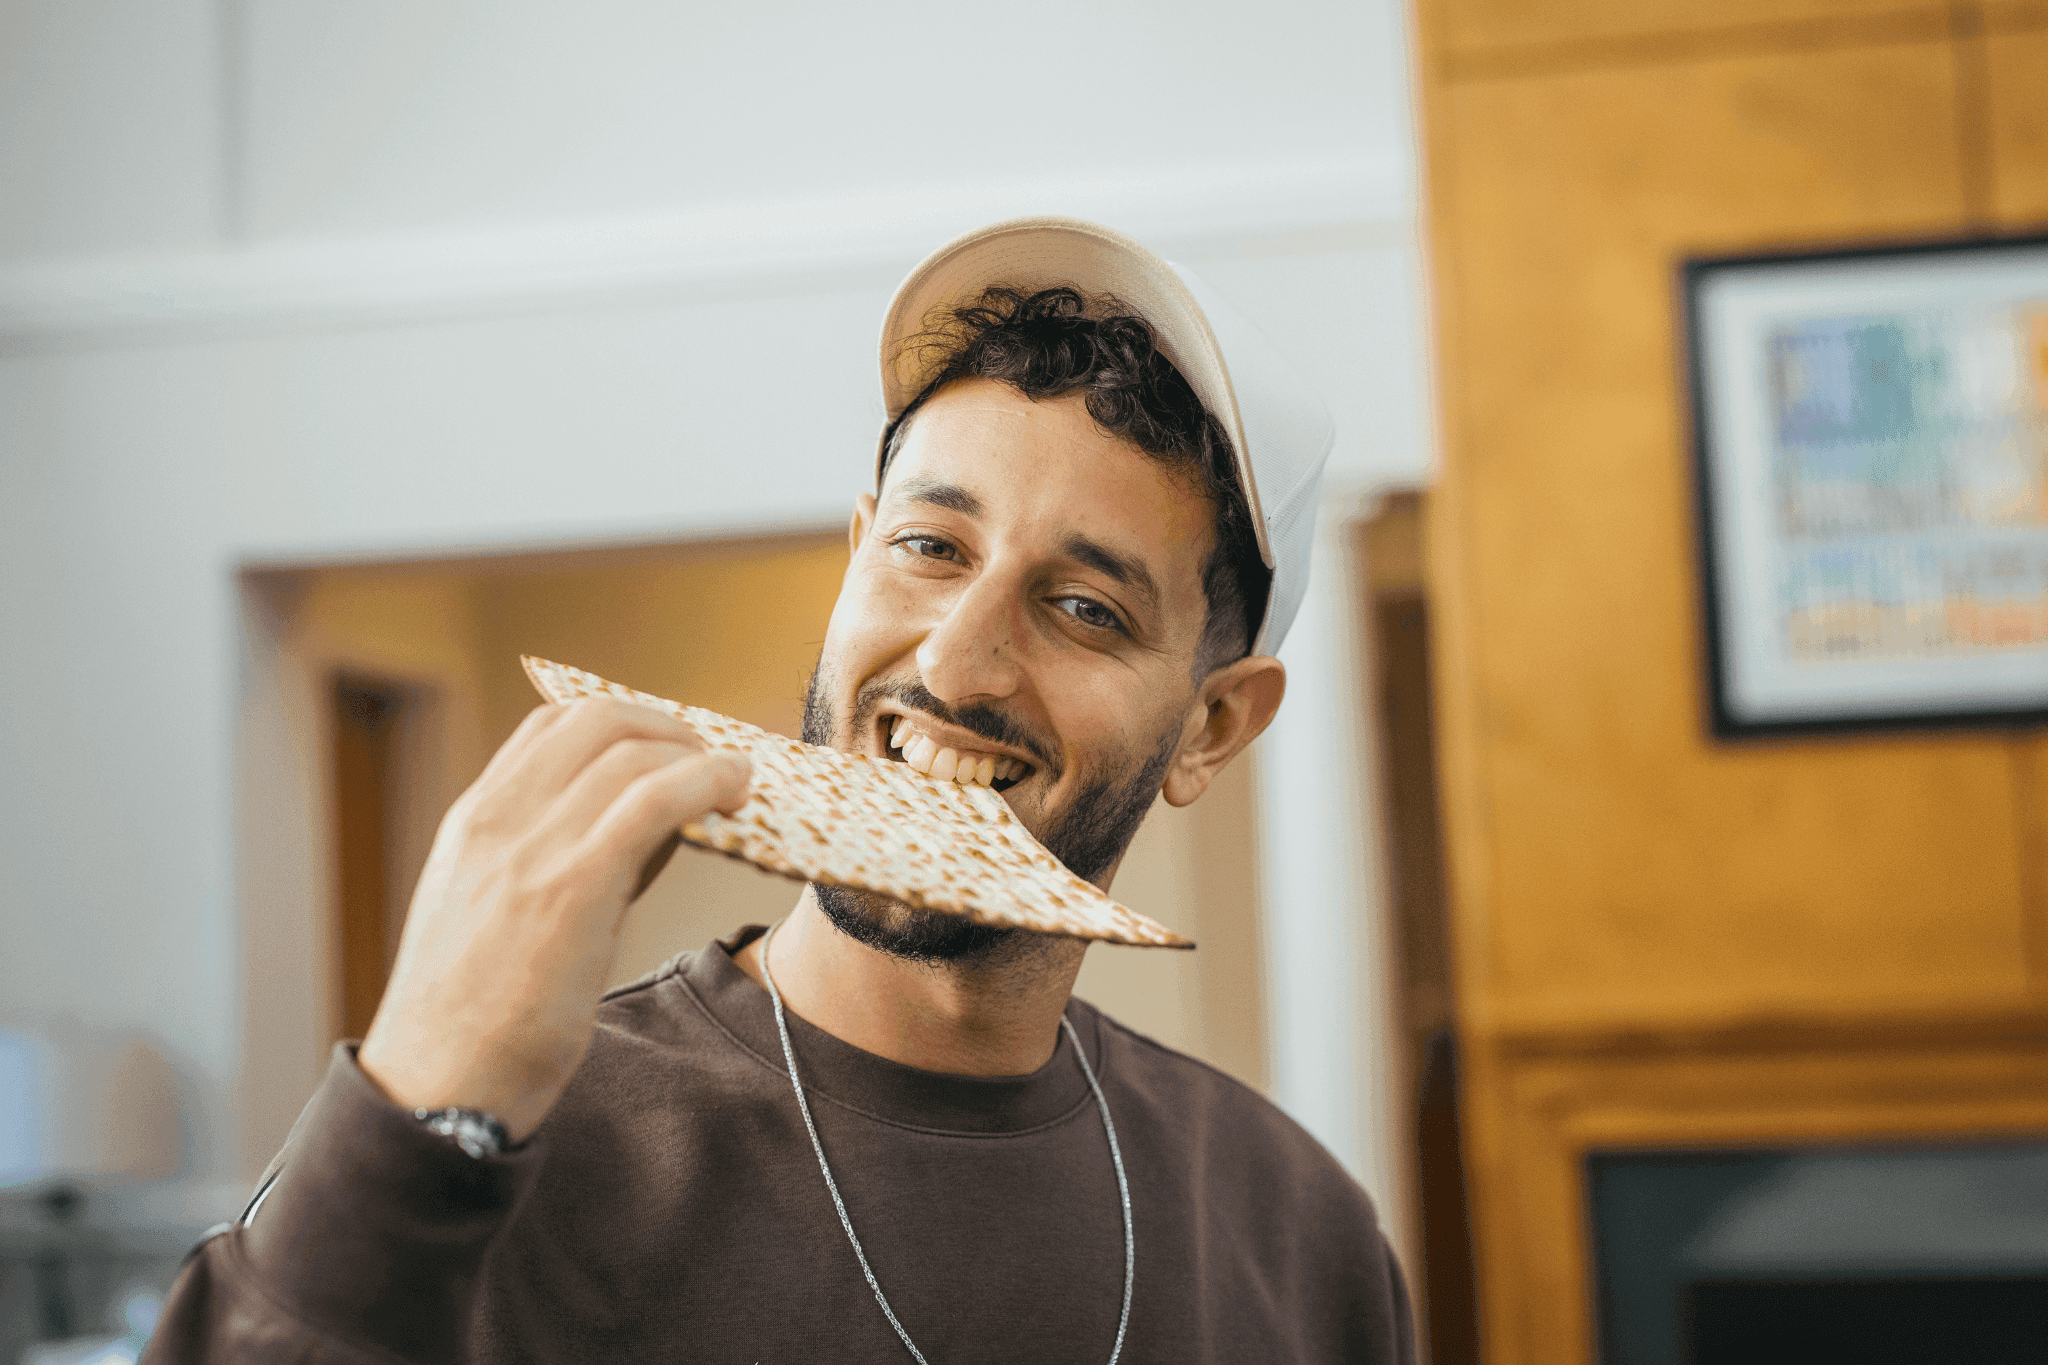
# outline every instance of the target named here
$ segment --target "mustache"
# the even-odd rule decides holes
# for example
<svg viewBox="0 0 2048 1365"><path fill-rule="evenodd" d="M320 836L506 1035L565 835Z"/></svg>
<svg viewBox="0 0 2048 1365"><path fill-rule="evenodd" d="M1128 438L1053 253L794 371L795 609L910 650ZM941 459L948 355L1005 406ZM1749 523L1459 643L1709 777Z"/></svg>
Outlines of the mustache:
<svg viewBox="0 0 2048 1365"><path fill-rule="evenodd" d="M1064 773L1055 749L1017 719L991 705L979 704L957 707L947 705L914 679L905 681L873 682L862 688L855 701L856 733L871 725L882 701L892 701L909 710L919 711L997 744L1023 750L1035 759L1039 768L1053 781Z"/></svg>

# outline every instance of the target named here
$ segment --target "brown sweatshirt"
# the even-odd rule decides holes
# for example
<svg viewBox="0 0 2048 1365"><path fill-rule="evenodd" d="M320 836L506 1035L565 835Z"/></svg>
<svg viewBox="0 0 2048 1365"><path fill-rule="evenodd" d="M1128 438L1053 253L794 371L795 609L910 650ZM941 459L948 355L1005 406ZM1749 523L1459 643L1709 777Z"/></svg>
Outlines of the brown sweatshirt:
<svg viewBox="0 0 2048 1365"><path fill-rule="evenodd" d="M252 1219L207 1241L179 1277L145 1362L698 1362L747 1365L909 1361L867 1285L827 1193L785 1070L768 997L729 957L761 930L753 927L607 995L589 1053L560 1101L528 1144L501 1158L474 1159L385 1100L340 1047ZM1105 1128L1068 1041L1031 1076L976 1079L921 1071L868 1054L791 1015L789 1028L822 1143L877 1280L928 1361L1101 1365L1113 1348L1124 1282L1123 1221ZM1126 1165L1134 1219L1136 1280L1123 1361L1144 1365L1208 1362L1413 1362L1406 1289L1365 1192L1300 1128L1242 1084L1131 1032L1077 999L1066 1010L1104 1089Z"/></svg>

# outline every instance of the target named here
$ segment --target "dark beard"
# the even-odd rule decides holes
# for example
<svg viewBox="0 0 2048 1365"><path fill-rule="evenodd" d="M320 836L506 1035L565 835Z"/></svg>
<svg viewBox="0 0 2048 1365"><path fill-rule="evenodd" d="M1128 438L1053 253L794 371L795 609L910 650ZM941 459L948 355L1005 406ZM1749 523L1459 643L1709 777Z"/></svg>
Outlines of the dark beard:
<svg viewBox="0 0 2048 1365"><path fill-rule="evenodd" d="M926 963L989 957L1030 931L979 924L955 913L912 907L871 891L813 883L812 891L831 923L856 941L894 956ZM1153 754L1133 774L1101 773L1092 778L1041 840L1052 854L1083 879L1092 881L1121 858L1157 795L1177 739L1177 728L1167 732ZM1002 744L1024 748L1039 760L1039 771L1052 780L1061 770L1052 752L1000 711L984 706L949 708L917 683L869 683L856 697L852 735L865 733L883 700L894 700ZM802 738L813 745L833 745L837 720L820 682L824 667L821 661L809 679L804 700Z"/></svg>

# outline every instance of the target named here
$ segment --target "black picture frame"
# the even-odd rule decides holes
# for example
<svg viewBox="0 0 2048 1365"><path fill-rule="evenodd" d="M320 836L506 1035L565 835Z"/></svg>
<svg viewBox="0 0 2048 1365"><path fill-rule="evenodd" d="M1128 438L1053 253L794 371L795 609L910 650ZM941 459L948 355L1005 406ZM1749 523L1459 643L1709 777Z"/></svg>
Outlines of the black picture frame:
<svg viewBox="0 0 2048 1365"><path fill-rule="evenodd" d="M1969 564L1981 534L1983 562L2005 568L2019 544L2018 568L1993 586L2035 583L2036 598L1992 598L1987 620L2048 618L2048 231L2019 234L1825 246L1691 257L1680 265L1684 374L1689 393L1695 547L1708 730L1722 740L1981 727L2030 728L2048 725L2048 624L2036 638L2011 645L1937 637L1930 603L1818 599L1819 606L1798 606L1802 593L1825 593L1808 563L1902 563L1910 551L1914 577ZM1950 506L1913 508L1908 494L1871 486L1794 481L1788 470L1818 450L1824 463L1883 465L1886 453L1790 442L1785 358L1807 347L1835 388L1861 383L1857 345L1830 335L1858 325L1907 337L1898 399L1909 419L1923 385L1961 382L1937 373L1944 337L1979 370L1999 368L1985 340L2000 309L2041 336L2013 331L2017 383L2039 384L2010 415L2038 515L1990 528L1955 515L1956 479L1934 485ZM1922 459L1949 437L1909 427L1899 441L1900 460ZM1942 620L1954 619L1964 598L1948 591ZM1839 526L1811 513L1814 506L1837 509ZM1921 649L1896 647L1906 635L1920 636ZM1838 351L1852 355L1846 382ZM1867 384L1857 395L1890 392Z"/></svg>

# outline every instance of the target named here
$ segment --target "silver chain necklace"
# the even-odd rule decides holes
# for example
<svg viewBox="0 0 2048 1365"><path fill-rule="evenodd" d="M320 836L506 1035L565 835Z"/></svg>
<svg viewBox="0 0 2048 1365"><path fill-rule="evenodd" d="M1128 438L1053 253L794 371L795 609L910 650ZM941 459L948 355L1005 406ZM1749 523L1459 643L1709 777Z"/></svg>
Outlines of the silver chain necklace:
<svg viewBox="0 0 2048 1365"><path fill-rule="evenodd" d="M763 934L759 959L762 977L772 1001L774 1015L791 1083L828 1191L865 1278L883 1314L918 1365L929 1365L895 1314L865 1256L829 1165L797 1070L782 999L772 977L768 960L769 943L776 925ZM1103 1092L1072 1026L1063 1013L1060 1022L1065 1036L1071 1043L1104 1122L1120 1196L1125 1246L1124 1287L1120 1319L1109 1365L1116 1365L1125 1341L1133 1292L1135 1260L1131 1205L1126 1175L1115 1130Z"/></svg>

